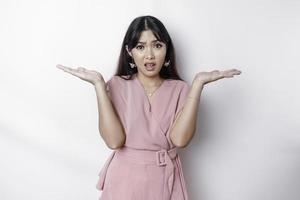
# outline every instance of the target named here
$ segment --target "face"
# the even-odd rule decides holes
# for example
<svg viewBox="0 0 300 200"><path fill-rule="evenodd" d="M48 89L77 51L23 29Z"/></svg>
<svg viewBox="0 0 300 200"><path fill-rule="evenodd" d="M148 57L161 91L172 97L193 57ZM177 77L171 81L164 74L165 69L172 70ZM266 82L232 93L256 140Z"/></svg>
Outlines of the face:
<svg viewBox="0 0 300 200"><path fill-rule="evenodd" d="M137 68L139 75L147 76L150 77L157 76L159 73L165 61L166 51L166 45L162 42L158 41L157 39L154 35L151 30L147 30L142 32L139 40L137 44L130 52L127 50L129 54L133 59Z"/></svg>

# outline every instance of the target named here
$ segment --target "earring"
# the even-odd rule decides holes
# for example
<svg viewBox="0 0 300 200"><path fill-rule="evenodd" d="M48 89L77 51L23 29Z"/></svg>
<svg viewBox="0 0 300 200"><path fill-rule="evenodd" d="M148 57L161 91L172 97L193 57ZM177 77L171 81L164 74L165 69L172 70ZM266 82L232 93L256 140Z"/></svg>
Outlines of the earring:
<svg viewBox="0 0 300 200"><path fill-rule="evenodd" d="M129 64L131 68L135 68L135 64L133 63L129 63Z"/></svg>
<svg viewBox="0 0 300 200"><path fill-rule="evenodd" d="M170 65L170 59L169 61L164 63L164 66L167 67Z"/></svg>

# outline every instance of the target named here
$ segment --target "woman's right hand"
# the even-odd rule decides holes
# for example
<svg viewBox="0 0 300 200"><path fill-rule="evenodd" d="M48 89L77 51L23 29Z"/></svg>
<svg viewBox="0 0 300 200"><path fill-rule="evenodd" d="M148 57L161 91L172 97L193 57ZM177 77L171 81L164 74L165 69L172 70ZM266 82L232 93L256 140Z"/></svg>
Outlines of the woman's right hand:
<svg viewBox="0 0 300 200"><path fill-rule="evenodd" d="M105 84L105 82L101 74L98 72L94 70L89 70L85 68L81 67L77 67L77 69L75 69L58 64L56 67L63 70L64 71L69 73L80 78L81 79L86 81L94 85L95 87L95 85L100 83L101 84Z"/></svg>

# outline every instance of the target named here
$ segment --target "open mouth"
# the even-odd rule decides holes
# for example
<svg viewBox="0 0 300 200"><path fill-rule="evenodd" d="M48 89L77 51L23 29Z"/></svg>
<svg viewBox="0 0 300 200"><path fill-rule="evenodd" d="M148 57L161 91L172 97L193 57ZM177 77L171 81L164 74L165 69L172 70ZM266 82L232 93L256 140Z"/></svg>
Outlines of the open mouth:
<svg viewBox="0 0 300 200"><path fill-rule="evenodd" d="M154 63L145 63L144 65L146 69L146 70L151 71L155 70L155 68L156 64Z"/></svg>

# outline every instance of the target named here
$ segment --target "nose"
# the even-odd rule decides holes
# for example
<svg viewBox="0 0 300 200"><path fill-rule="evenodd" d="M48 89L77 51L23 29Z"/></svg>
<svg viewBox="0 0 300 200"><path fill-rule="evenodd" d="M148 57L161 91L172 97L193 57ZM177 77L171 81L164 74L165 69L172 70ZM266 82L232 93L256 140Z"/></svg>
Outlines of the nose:
<svg viewBox="0 0 300 200"><path fill-rule="evenodd" d="M152 48L148 48L148 50L146 52L146 58L149 59L153 59L154 57L153 51Z"/></svg>

